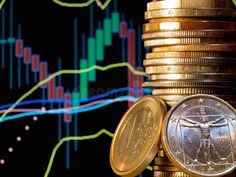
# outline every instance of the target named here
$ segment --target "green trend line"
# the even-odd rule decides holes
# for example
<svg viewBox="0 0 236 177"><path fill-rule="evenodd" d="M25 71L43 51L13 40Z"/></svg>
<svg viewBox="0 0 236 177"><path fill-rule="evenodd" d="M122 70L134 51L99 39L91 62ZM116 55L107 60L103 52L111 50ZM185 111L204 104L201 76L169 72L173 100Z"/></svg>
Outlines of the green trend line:
<svg viewBox="0 0 236 177"><path fill-rule="evenodd" d="M6 1L7 0L2 0L0 3L0 10L1 10L3 6Z"/></svg>
<svg viewBox="0 0 236 177"><path fill-rule="evenodd" d="M90 135L83 136L79 136L65 137L60 140L53 149L53 150L50 157L48 165L46 171L44 175L44 177L48 177L49 174L51 170L53 163L54 160L57 152L60 147L61 147L64 142L71 141L75 141L88 140L95 139L102 135L103 134L105 134L109 136L109 137L113 137L113 134L105 129L101 129L101 130L94 134ZM151 166L148 166L147 169L152 171L153 170Z"/></svg>
<svg viewBox="0 0 236 177"><path fill-rule="evenodd" d="M59 5L64 7L75 8L87 7L88 6L95 2L96 2L99 7L103 10L106 9L106 8L109 4L111 1L112 0L106 0L104 4L103 4L98 0L88 0L87 2L81 3L73 3L63 2L60 0L53 0L53 2Z"/></svg>
<svg viewBox="0 0 236 177"><path fill-rule="evenodd" d="M38 83L28 91L24 94L10 107L1 115L0 120L0 121L4 119L3 118L7 116L7 114L13 110L18 104L30 95L42 85L46 84L48 82L54 78L61 75L66 74L78 74L90 72L90 71L95 70L105 71L113 68L124 67L128 67L128 68L132 73L136 75L140 75L147 76L146 73L140 71L136 71L133 66L126 62L122 62L124 63L118 63L112 64L105 66L101 66L95 65L85 69L77 70L64 70L58 71L50 75L50 76L43 80Z"/></svg>
<svg viewBox="0 0 236 177"><path fill-rule="evenodd" d="M233 3L236 7L236 0L232 0Z"/></svg>

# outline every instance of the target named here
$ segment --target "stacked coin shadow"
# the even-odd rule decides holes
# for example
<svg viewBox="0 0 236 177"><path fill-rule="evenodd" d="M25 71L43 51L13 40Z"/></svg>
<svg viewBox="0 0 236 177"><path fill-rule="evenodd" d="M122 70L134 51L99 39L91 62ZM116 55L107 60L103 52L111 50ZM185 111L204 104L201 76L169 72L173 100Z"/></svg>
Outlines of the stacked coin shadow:
<svg viewBox="0 0 236 177"><path fill-rule="evenodd" d="M143 87L153 88L152 94L160 98L165 101L167 105L172 106L176 104L181 99L189 95L196 94L209 94L214 95L226 101L234 107L236 107L236 97L234 91L236 79L236 9L231 0L160 0L147 3L147 10L145 13L145 20L148 22L143 25L143 33L142 38L145 46L148 50L146 57L143 62L146 72L149 76L148 80L143 83Z"/></svg>
<svg viewBox="0 0 236 177"><path fill-rule="evenodd" d="M152 88L152 95L159 97L170 107L174 106L180 100L187 96L195 94L209 94L214 95L226 101L235 108L236 104L235 88L236 82L236 9L231 0L159 0L147 3L147 10L145 13L145 20L148 22L143 25L143 33L142 38L144 42L144 46L148 49L143 63L145 70L149 77L147 81L143 83L142 87ZM165 155L163 149L159 149L158 153L154 160L154 177L187 177L188 175L182 172L171 163Z"/></svg>

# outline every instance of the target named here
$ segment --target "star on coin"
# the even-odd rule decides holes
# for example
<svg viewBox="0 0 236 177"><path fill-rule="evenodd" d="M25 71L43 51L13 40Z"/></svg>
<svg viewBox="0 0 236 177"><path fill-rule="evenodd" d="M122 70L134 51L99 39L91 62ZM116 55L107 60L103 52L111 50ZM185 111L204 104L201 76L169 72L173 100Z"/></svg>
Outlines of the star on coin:
<svg viewBox="0 0 236 177"><path fill-rule="evenodd" d="M210 165L209 168L207 169L210 173L211 172L215 169L214 168L213 169Z"/></svg>
<svg viewBox="0 0 236 177"><path fill-rule="evenodd" d="M205 101L201 98L198 100L199 104L201 104Z"/></svg>
<svg viewBox="0 0 236 177"><path fill-rule="evenodd" d="M193 161L190 165L191 168L195 168Z"/></svg>
<svg viewBox="0 0 236 177"><path fill-rule="evenodd" d="M218 101L216 105L217 107L221 107L221 105Z"/></svg>
<svg viewBox="0 0 236 177"><path fill-rule="evenodd" d="M182 105L182 109L185 109L187 106L184 102Z"/></svg>
<svg viewBox="0 0 236 177"><path fill-rule="evenodd" d="M177 155L181 154L181 152L177 150L176 152L176 156Z"/></svg>

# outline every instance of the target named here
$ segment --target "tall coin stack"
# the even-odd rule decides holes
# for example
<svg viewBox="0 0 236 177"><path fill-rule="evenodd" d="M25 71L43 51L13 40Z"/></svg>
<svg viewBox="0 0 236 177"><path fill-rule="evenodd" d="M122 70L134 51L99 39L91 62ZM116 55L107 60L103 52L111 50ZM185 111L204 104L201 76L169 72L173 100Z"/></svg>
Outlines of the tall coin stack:
<svg viewBox="0 0 236 177"><path fill-rule="evenodd" d="M231 0L158 0L147 3L147 10L145 13L145 18L149 22L143 25L143 33L142 37L144 42L144 46L150 49L150 53L146 53L146 58L143 62L146 72L149 76L149 80L143 83L143 87L153 88L152 94L164 100L169 106L173 106L181 99L189 95L196 94L211 94L223 99L236 108L236 98L233 90L236 80L236 24L235 20L236 14L236 9Z"/></svg>
<svg viewBox="0 0 236 177"><path fill-rule="evenodd" d="M236 14L236 10L231 0L159 0L147 3L147 12L145 12L145 18L149 22L143 25L143 34L144 46L150 49L146 54L146 58L143 62L146 72L149 76L149 80L143 83L143 87L153 88L152 94L164 100L167 105L172 106L176 104L179 100L189 95L196 94L209 94L217 96L226 101L234 107L236 107L236 99L234 90L236 79L236 24L235 20ZM155 158L154 162L154 176L159 177L179 176L183 177L188 175L178 171L168 160L166 156L160 156L160 152L164 150L160 150Z"/></svg>

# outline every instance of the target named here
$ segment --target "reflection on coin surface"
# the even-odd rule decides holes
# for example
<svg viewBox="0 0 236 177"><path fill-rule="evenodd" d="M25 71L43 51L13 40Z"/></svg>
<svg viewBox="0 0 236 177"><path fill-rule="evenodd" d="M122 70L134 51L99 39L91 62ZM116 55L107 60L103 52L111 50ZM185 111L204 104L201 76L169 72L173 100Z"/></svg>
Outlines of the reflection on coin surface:
<svg viewBox="0 0 236 177"><path fill-rule="evenodd" d="M145 96L140 99L133 105L129 109L124 115L121 120L115 132L114 136L112 140L110 151L110 163L112 168L115 173L121 176L135 176L142 172L149 164L154 158L158 150L158 144L160 144L160 137L163 119L167 111L165 105L163 101L153 96Z"/></svg>
<svg viewBox="0 0 236 177"><path fill-rule="evenodd" d="M162 133L164 149L170 160L177 166L190 175L203 176L222 176L233 171L236 165L235 161L236 157L236 111L227 103L221 99L211 95L198 94L186 97L179 102L169 110L164 120Z"/></svg>

